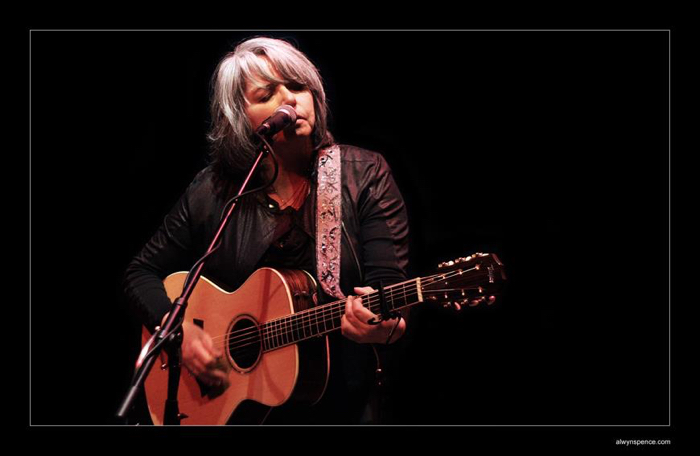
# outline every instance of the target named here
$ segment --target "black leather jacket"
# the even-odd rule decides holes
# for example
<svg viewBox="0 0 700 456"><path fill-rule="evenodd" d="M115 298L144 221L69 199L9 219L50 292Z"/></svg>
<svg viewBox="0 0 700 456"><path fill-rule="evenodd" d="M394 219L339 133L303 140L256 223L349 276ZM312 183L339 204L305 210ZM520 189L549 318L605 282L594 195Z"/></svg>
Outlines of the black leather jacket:
<svg viewBox="0 0 700 456"><path fill-rule="evenodd" d="M405 280L408 263L408 223L404 202L391 174L389 166L380 154L355 147L341 145L342 176L343 221L348 236L343 236L341 243L341 289L346 295L351 293L354 286L372 285L381 279L387 284ZM225 201L215 197L210 167L205 169L198 174L153 236L128 266L124 279L125 293L141 314L143 323L152 330L159 323L171 305L161 281L172 272L189 270L195 261L203 255L215 233ZM257 263L270 245L275 228L275 217L258 198L248 198L241 202L224 235L221 247L206 263L202 274L229 292L238 288L255 269ZM351 242L365 277L363 282L347 242ZM314 181L309 198L315 213L316 186ZM308 220L308 226L315 226L315 220ZM311 230L310 236L315 237L315 231Z"/></svg>
<svg viewBox="0 0 700 456"><path fill-rule="evenodd" d="M345 295L354 294L353 286L373 285L381 279L386 285L407 280L408 252L408 224L405 206L387 163L381 154L341 144L342 176L343 222L346 232L341 241L341 288ZM161 281L171 273L190 269L193 264L206 250L214 234L226 200L215 197L211 168L205 168L195 178L158 230L129 265L124 276L125 293L151 331L170 308L171 304ZM269 247L275 230L276 216L267 209L264 199L252 196L241 201L224 235L221 247L206 263L202 274L229 292L238 288L252 272ZM367 357L367 347L342 339L343 372L350 390L372 378L373 371L362 358ZM314 177L309 195L311 207L304 224L310 236L315 239L315 214L316 186ZM349 243L351 242L360 267L360 272ZM331 342L331 357L334 350Z"/></svg>

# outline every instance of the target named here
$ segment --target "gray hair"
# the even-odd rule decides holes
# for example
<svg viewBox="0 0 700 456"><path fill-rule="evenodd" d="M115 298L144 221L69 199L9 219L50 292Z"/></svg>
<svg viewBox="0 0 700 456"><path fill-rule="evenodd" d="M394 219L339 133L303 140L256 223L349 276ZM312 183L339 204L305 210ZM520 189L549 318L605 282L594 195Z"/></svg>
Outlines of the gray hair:
<svg viewBox="0 0 700 456"><path fill-rule="evenodd" d="M302 52L286 41L264 37L256 37L241 42L219 62L212 80L211 115L211 127L207 137L210 143L212 163L215 173L222 179L238 175L249 168L255 158L255 145L253 141L253 128L246 114L245 108L247 102L245 96L246 83L262 78L265 82L284 83L293 82L307 87L313 95L315 114L315 126L312 136L314 150L331 145L334 139L327 128L328 109L321 77L317 69ZM267 58L283 79L274 75L263 57Z"/></svg>

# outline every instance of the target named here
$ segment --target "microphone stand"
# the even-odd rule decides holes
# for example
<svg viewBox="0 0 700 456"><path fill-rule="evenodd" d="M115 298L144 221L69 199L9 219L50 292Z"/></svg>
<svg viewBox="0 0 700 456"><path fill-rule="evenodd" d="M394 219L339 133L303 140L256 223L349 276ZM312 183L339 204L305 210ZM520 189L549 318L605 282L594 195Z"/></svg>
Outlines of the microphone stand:
<svg viewBox="0 0 700 456"><path fill-rule="evenodd" d="M206 259L217 247L230 220L239 198L243 195L249 183L263 159L269 154L271 148L263 136L258 135L262 142L258 149L258 154L253 165L226 214L221 220L214 236L206 253L193 267L186 281L181 296L174 301L167 319L161 327L157 327L153 335L142 350L136 363L136 371L132 379L131 385L117 412L117 418L124 420L144 382L151 370L159 352L167 345L169 371L168 380L168 390L163 423L177 425L187 416L179 413L177 397L181 365L182 326L187 302L201 276L202 270Z"/></svg>

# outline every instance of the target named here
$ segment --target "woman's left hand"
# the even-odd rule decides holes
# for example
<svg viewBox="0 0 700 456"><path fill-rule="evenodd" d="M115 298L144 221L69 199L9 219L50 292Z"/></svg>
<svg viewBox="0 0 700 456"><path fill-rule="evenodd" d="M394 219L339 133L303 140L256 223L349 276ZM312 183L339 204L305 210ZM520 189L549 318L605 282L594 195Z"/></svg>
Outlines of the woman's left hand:
<svg viewBox="0 0 700 456"><path fill-rule="evenodd" d="M384 321L377 325L371 325L366 323L372 319L378 320L380 318L362 305L362 300L360 296L355 296L349 295L346 301L345 313L341 320L341 331L343 335L349 339L359 343L374 343L385 344L389 335L396 324L396 319ZM406 329L406 321L402 318L393 334L389 343L393 343L403 335ZM359 295L367 294L375 291L372 287L355 287L354 290Z"/></svg>

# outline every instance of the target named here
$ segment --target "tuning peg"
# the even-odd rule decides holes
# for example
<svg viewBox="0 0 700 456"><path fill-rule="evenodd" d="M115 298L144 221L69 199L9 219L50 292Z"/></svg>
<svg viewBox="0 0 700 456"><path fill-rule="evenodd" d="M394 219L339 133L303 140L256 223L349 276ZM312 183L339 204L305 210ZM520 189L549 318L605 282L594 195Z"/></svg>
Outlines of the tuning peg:
<svg viewBox="0 0 700 456"><path fill-rule="evenodd" d="M482 296L482 297L475 299L470 303L469 304L470 307L474 307L479 305L483 303L486 299L486 298Z"/></svg>
<svg viewBox="0 0 700 456"><path fill-rule="evenodd" d="M438 268L441 268L453 266L455 263L455 261L451 260L449 261L440 263L439 265L438 263Z"/></svg>
<svg viewBox="0 0 700 456"><path fill-rule="evenodd" d="M466 300L444 302L443 304L443 308L448 309L453 309L456 311L461 311L464 305L469 305L467 298Z"/></svg>

